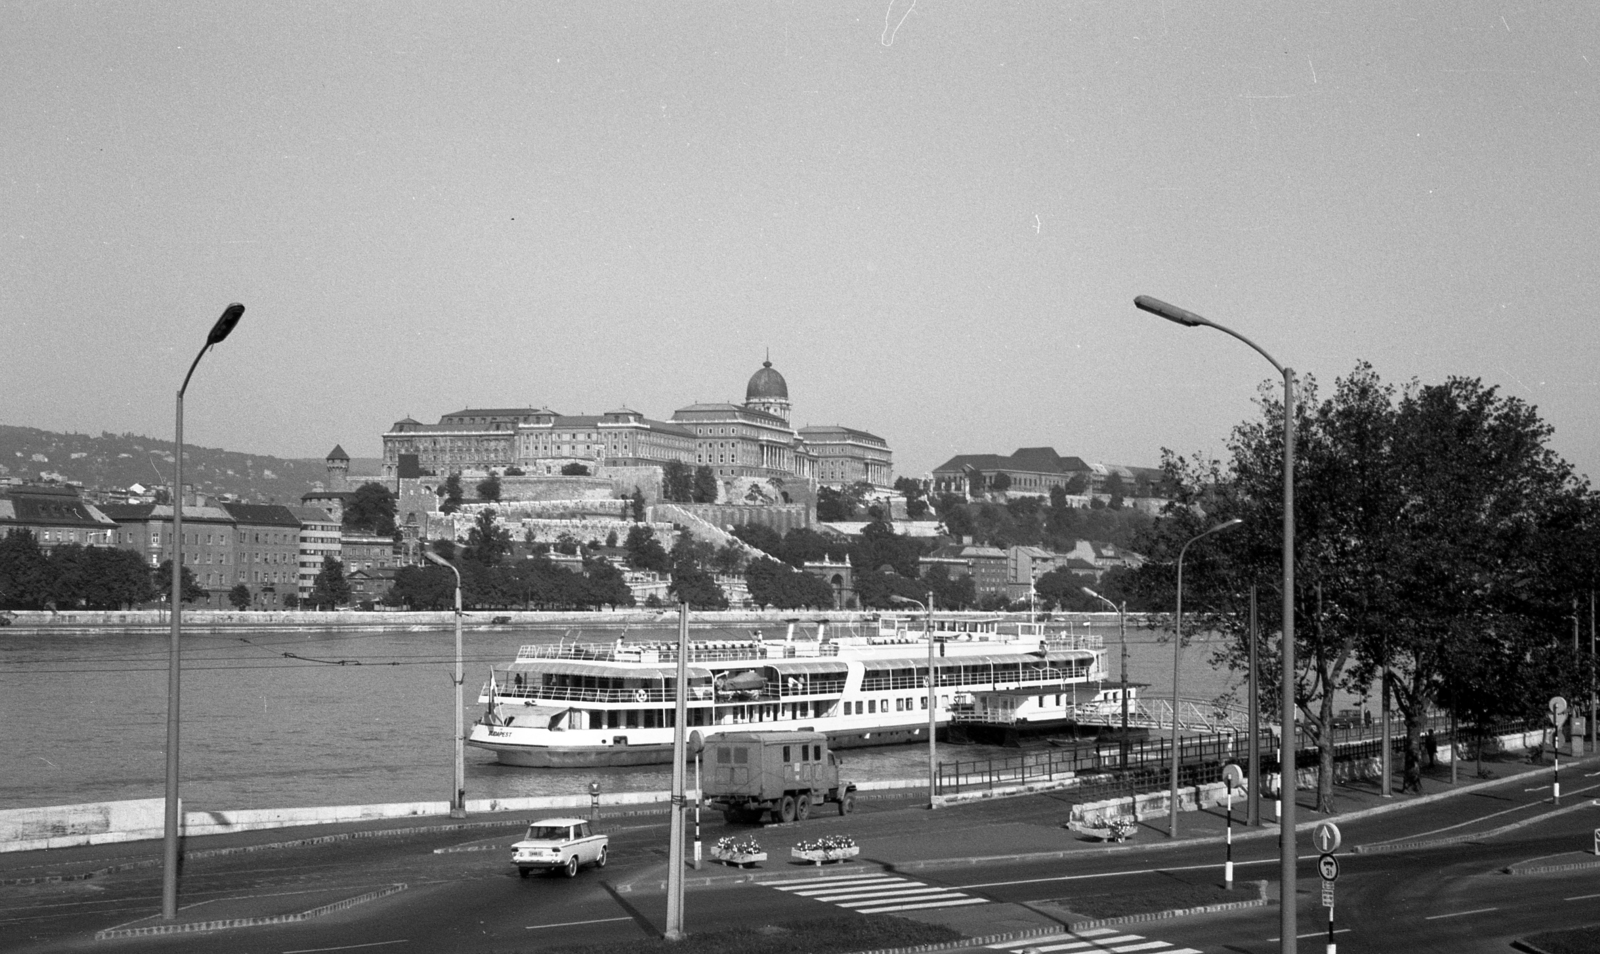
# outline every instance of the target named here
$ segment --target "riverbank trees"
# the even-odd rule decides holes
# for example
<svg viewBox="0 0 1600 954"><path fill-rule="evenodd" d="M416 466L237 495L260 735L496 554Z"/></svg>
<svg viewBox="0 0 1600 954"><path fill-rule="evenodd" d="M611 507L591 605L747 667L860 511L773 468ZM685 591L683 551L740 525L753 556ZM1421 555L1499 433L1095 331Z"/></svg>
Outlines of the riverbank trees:
<svg viewBox="0 0 1600 954"><path fill-rule="evenodd" d="M1363 362L1322 401L1310 376L1302 380L1297 401L1295 473L1296 679L1292 690L1305 727L1319 743L1323 768L1318 810L1330 808L1333 700L1340 689L1360 695L1386 678L1406 727L1405 785L1419 786L1425 717L1437 706L1447 706L1468 720L1537 716L1551 694L1573 690L1586 668L1571 664L1568 683L1552 682L1575 584L1562 569L1584 545L1573 528L1596 509L1589 487L1546 445L1552 431L1530 406L1474 379L1455 377L1436 385L1388 386ZM1174 503L1137 545L1151 560L1129 580L1146 603L1174 605L1177 555L1184 543L1208 527L1237 516L1244 524L1189 550L1184 570L1186 631L1204 627L1230 637L1215 662L1241 669L1248 658L1250 592L1258 592L1263 710L1281 690L1274 632L1281 633L1282 401L1270 383L1258 401L1260 416L1233 429L1227 462L1163 454Z"/></svg>

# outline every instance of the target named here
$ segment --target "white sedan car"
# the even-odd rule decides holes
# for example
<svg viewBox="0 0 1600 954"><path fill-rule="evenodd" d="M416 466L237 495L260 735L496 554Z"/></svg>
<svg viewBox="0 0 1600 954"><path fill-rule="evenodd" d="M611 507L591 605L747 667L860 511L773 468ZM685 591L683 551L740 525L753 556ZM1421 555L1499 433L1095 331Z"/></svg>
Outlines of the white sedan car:
<svg viewBox="0 0 1600 954"><path fill-rule="evenodd" d="M576 818L554 818L534 822L529 828L525 838L512 846L512 863L516 865L522 877L527 877L532 870L560 870L567 877L575 876L580 866L591 863L602 868L607 864L608 835L592 833L588 820Z"/></svg>

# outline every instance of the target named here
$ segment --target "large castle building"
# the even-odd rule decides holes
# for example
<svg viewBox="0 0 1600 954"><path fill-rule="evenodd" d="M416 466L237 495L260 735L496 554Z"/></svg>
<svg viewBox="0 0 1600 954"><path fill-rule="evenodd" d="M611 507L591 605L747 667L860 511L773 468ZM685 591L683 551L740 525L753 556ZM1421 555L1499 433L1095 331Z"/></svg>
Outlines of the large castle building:
<svg viewBox="0 0 1600 954"><path fill-rule="evenodd" d="M670 421L656 421L626 407L599 415L568 415L546 408L466 409L442 416L437 424L424 424L409 417L396 422L383 437L385 477L399 474L402 455L414 455L418 468L436 474L517 470L527 474L557 474L574 463L597 473L603 467L662 465L676 461L694 467L706 465L720 478L751 477L799 478L811 483L841 487L861 481L884 487L892 482L892 451L885 440L870 433L837 425L795 428L790 424L791 406L786 380L767 359L748 381L744 403L693 404L674 411Z"/></svg>

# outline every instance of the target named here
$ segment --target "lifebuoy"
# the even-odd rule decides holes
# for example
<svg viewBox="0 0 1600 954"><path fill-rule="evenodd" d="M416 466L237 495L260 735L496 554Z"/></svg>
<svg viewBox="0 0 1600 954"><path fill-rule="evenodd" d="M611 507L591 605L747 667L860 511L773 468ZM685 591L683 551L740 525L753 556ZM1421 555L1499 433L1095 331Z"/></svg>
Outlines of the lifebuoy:
<svg viewBox="0 0 1600 954"><path fill-rule="evenodd" d="M648 696L647 691L641 688L636 690L635 697L636 702L643 703L648 700Z"/></svg>

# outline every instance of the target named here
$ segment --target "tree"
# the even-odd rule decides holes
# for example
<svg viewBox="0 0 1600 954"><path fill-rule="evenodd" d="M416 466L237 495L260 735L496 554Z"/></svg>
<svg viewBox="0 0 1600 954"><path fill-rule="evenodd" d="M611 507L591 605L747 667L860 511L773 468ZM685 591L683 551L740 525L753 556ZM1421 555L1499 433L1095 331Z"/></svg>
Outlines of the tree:
<svg viewBox="0 0 1600 954"><path fill-rule="evenodd" d="M504 476L509 477L516 477L525 476L525 471L517 466L513 465L507 467L504 472Z"/></svg>
<svg viewBox="0 0 1600 954"><path fill-rule="evenodd" d="M663 478L661 497L671 502L690 502L693 492L693 473L687 464L681 461L673 460L665 463L662 467Z"/></svg>
<svg viewBox="0 0 1600 954"><path fill-rule="evenodd" d="M729 604L725 594L712 576L693 563L674 564L669 590L679 602L686 602L693 610L726 610Z"/></svg>
<svg viewBox="0 0 1600 954"><path fill-rule="evenodd" d="M1113 510L1120 510L1124 505L1126 490L1125 482L1120 474L1111 473L1105 481L1104 489L1108 497L1108 507Z"/></svg>
<svg viewBox="0 0 1600 954"><path fill-rule="evenodd" d="M777 558L781 558L784 546L783 539L775 529L764 524L748 523L734 526L731 530L732 534L750 547Z"/></svg>
<svg viewBox="0 0 1600 954"><path fill-rule="evenodd" d="M138 553L132 551L105 547L89 547L84 549L87 559L87 577L86 584L80 595L86 608L100 610L126 609L156 599L158 595L153 584L149 568Z"/></svg>
<svg viewBox="0 0 1600 954"><path fill-rule="evenodd" d="M635 524L630 528L624 543L624 547L628 554L627 561L630 567L637 570L661 573L671 572L672 562L666 550L655 536L653 529L643 524Z"/></svg>
<svg viewBox="0 0 1600 954"><path fill-rule="evenodd" d="M448 475L441 489L441 494L444 498L439 507L440 512L447 515L457 512L460 508L464 500L464 494L461 482L461 475L458 471Z"/></svg>
<svg viewBox="0 0 1600 954"><path fill-rule="evenodd" d="M307 600L317 609L331 609L349 604L351 597L351 589L344 575L342 561L331 556L324 556L322 566L314 580L313 589Z"/></svg>
<svg viewBox="0 0 1600 954"><path fill-rule="evenodd" d="M856 512L856 502L847 494L834 488L824 486L817 489L817 520L821 522L844 522L854 520Z"/></svg>
<svg viewBox="0 0 1600 954"><path fill-rule="evenodd" d="M497 512L492 508L484 508L478 515L474 525L469 532L465 550L465 558L485 566L492 566L500 562L503 557L510 552L512 547L509 530L496 524Z"/></svg>
<svg viewBox="0 0 1600 954"><path fill-rule="evenodd" d="M501 484L499 476L492 468L484 479L477 484L476 489L479 499L490 502L498 502L501 498Z"/></svg>
<svg viewBox="0 0 1600 954"><path fill-rule="evenodd" d="M811 574L798 571L784 563L764 557L751 562L746 571L746 581L753 602L760 606L769 606L779 609L824 609L833 607L833 590L825 581Z"/></svg>
<svg viewBox="0 0 1600 954"><path fill-rule="evenodd" d="M381 483L368 482L357 488L346 502L343 514L343 527L348 530L368 533L379 536L393 536L397 531L395 519L396 505L393 493Z"/></svg>
<svg viewBox="0 0 1600 954"><path fill-rule="evenodd" d="M588 466L580 463L572 462L563 466L561 470L561 475L566 476L589 476L591 472Z"/></svg>
<svg viewBox="0 0 1600 954"><path fill-rule="evenodd" d="M180 579L180 598L183 603L190 603L207 599L210 591L199 584L193 572L185 565L182 569ZM172 561L169 559L161 562L152 572L153 582L156 592L170 600L172 589Z"/></svg>
<svg viewBox="0 0 1600 954"><path fill-rule="evenodd" d="M994 492L1002 495L1008 491L1012 484L1012 479L1008 472L1001 471L997 473L990 479L989 484L990 489Z"/></svg>
<svg viewBox="0 0 1600 954"><path fill-rule="evenodd" d="M719 485L714 471L707 465L700 465L694 470L691 494L692 501L696 503L716 503L719 495Z"/></svg>
<svg viewBox="0 0 1600 954"><path fill-rule="evenodd" d="M646 516L645 499L640 489L636 487L629 499L630 517L633 522L639 523L644 521Z"/></svg>
<svg viewBox="0 0 1600 954"><path fill-rule="evenodd" d="M717 548L712 561L712 566L716 573L723 575L733 575L739 573L744 567L746 559L746 551L735 543L730 543Z"/></svg>
<svg viewBox="0 0 1600 954"><path fill-rule="evenodd" d="M51 577L48 560L30 529L11 529L0 540L0 609L40 609L51 597Z"/></svg>
<svg viewBox="0 0 1600 954"><path fill-rule="evenodd" d="M252 602L253 598L249 587L243 583L238 583L229 591L228 598L231 605L240 611L248 609Z"/></svg>

